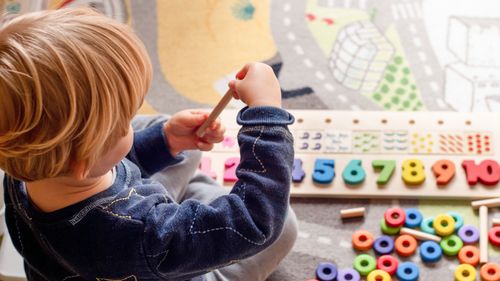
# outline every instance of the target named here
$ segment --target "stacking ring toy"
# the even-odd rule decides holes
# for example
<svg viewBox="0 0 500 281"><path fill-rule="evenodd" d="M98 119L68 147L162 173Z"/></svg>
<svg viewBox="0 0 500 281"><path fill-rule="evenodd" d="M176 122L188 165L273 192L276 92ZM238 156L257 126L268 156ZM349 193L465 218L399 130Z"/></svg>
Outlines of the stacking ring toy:
<svg viewBox="0 0 500 281"><path fill-rule="evenodd" d="M357 250L365 251L371 249L373 244L373 235L369 232L364 230L361 230L354 232L352 236L352 240L353 248Z"/></svg>
<svg viewBox="0 0 500 281"><path fill-rule="evenodd" d="M423 217L421 213L418 209L414 208L409 208L405 210L406 214L405 226L410 228L414 228L419 227L423 219Z"/></svg>
<svg viewBox="0 0 500 281"><path fill-rule="evenodd" d="M454 219L455 223L455 230L459 230L464 224L464 220L462 216L458 213L453 211L451 211L447 213L449 215Z"/></svg>
<svg viewBox="0 0 500 281"><path fill-rule="evenodd" d="M450 236L443 238L441 242L440 243L441 248L442 248L445 255L452 256L457 255L460 250L463 246L463 243L458 236L454 235L450 235Z"/></svg>
<svg viewBox="0 0 500 281"><path fill-rule="evenodd" d="M441 214L437 216L436 216L433 222L433 226L436 233L437 234L441 236L447 236L453 234L455 230L455 223L454 218L447 214Z"/></svg>
<svg viewBox="0 0 500 281"><path fill-rule="evenodd" d="M376 268L376 263L375 258L367 254L361 254L356 257L353 264L354 268L358 271L360 275L365 276L367 275Z"/></svg>
<svg viewBox="0 0 500 281"><path fill-rule="evenodd" d="M399 255L403 257L407 257L413 255L415 252L417 248L418 244L417 240L412 236L405 234L400 236L395 240L395 247L396 251Z"/></svg>
<svg viewBox="0 0 500 281"><path fill-rule="evenodd" d="M375 270L371 272L370 272L367 277L367 281L392 281L391 276L386 272L382 270Z"/></svg>
<svg viewBox="0 0 500 281"><path fill-rule="evenodd" d="M399 233L400 229L399 227L389 227L386 223L385 219L382 218L380 223L381 229L384 234L393 235L395 235Z"/></svg>
<svg viewBox="0 0 500 281"><path fill-rule="evenodd" d="M476 281L476 270L472 265L468 264L461 264L456 268L454 276L456 281Z"/></svg>
<svg viewBox="0 0 500 281"><path fill-rule="evenodd" d="M442 256L442 250L438 243L433 241L425 241L420 245L420 249L419 250L422 261L428 263L432 263L436 262L440 260Z"/></svg>
<svg viewBox="0 0 500 281"><path fill-rule="evenodd" d="M383 270L391 275L395 275L398 265L398 261L394 256L388 255L383 255L377 259L377 269Z"/></svg>
<svg viewBox="0 0 500 281"><path fill-rule="evenodd" d="M500 247L500 226L496 226L492 228L491 228L489 232L488 233L489 239L491 244L495 246Z"/></svg>
<svg viewBox="0 0 500 281"><path fill-rule="evenodd" d="M339 270L337 278L337 281L360 281L361 278L359 273L355 270L351 268L345 268L347 269L343 269Z"/></svg>
<svg viewBox="0 0 500 281"><path fill-rule="evenodd" d="M494 263L486 263L481 267L480 272L481 279L484 281L495 281L500 280L500 267Z"/></svg>
<svg viewBox="0 0 500 281"><path fill-rule="evenodd" d="M423 220L420 226L421 230L422 231L426 233L433 234L433 235L436 234L434 229L433 227L433 223L434 219L435 218L431 217Z"/></svg>
<svg viewBox="0 0 500 281"><path fill-rule="evenodd" d="M321 281L332 281L336 280L337 276L337 269L335 265L331 263L327 262L322 262L317 266L316 271L316 278Z"/></svg>
<svg viewBox="0 0 500 281"><path fill-rule="evenodd" d="M373 244L373 249L376 254L380 255L384 255L392 253L394 250L394 241L391 237L384 235L375 240Z"/></svg>
<svg viewBox="0 0 500 281"><path fill-rule="evenodd" d="M458 230L458 234L459 238L463 241L464 244L474 244L478 242L480 234L478 229L471 225L465 225Z"/></svg>
<svg viewBox="0 0 500 281"><path fill-rule="evenodd" d="M479 262L480 260L480 253L477 247L470 245L466 245L468 246L465 246L460 250L458 254L458 258L461 264L469 264L475 267Z"/></svg>
<svg viewBox="0 0 500 281"><path fill-rule="evenodd" d="M399 265L396 274L400 281L414 281L418 280L419 276L419 270L417 266L414 263L410 262L404 262Z"/></svg>
<svg viewBox="0 0 500 281"><path fill-rule="evenodd" d="M384 214L384 218L388 227L400 227L404 225L406 216L405 211L401 208L389 208Z"/></svg>

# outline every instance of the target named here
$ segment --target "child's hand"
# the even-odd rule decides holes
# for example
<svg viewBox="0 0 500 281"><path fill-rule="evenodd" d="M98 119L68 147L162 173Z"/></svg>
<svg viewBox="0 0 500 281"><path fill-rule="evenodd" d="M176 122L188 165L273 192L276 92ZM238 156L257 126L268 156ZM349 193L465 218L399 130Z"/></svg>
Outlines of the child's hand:
<svg viewBox="0 0 500 281"><path fill-rule="evenodd" d="M204 151L208 151L212 149L214 144L223 141L225 129L219 118L212 123L207 129L201 139L195 133L196 129L207 119L209 113L197 110L184 110L173 115L164 125L164 131L167 138L171 154L175 156L180 152L184 150L197 149Z"/></svg>
<svg viewBox="0 0 500 281"><path fill-rule="evenodd" d="M262 63L249 63L240 70L236 76L237 80L230 81L229 86L231 90L235 93L234 98L240 99L250 107L261 106L270 106L281 107L281 89L278 81L271 67Z"/></svg>

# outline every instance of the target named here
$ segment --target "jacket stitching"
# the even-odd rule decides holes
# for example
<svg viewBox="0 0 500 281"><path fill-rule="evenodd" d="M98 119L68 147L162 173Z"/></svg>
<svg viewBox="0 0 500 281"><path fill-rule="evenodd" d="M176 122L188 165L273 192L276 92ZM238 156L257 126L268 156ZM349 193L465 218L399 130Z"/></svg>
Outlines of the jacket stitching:
<svg viewBox="0 0 500 281"><path fill-rule="evenodd" d="M266 173L267 171L267 170L262 162L256 154L255 149L257 141L260 139L263 133L264 129L264 127L258 127L253 130L254 131L260 131L260 132L259 136L255 139L253 144L252 147L252 152L254 156L254 158L258 161L262 168L261 170L245 169L241 169L238 171L243 171L259 173ZM242 132L244 132L243 129ZM253 131L251 130L250 130L248 131Z"/></svg>

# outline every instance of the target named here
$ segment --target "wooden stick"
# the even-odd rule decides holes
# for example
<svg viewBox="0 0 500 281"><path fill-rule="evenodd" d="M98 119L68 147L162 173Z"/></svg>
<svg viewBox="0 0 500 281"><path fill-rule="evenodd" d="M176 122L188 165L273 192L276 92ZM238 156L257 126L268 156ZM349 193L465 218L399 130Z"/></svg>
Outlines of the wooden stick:
<svg viewBox="0 0 500 281"><path fill-rule="evenodd" d="M500 198L492 198L494 199L489 199L474 201L472 201L471 205L474 209L478 209L481 206L485 206L489 208L498 207L500 207Z"/></svg>
<svg viewBox="0 0 500 281"><path fill-rule="evenodd" d="M363 217L365 212L365 208L363 207L358 208L344 209L340 211L341 217L342 219L358 217Z"/></svg>
<svg viewBox="0 0 500 281"><path fill-rule="evenodd" d="M479 208L480 230L480 262L481 264L489 262L488 261L488 207L484 206L480 206Z"/></svg>
<svg viewBox="0 0 500 281"><path fill-rule="evenodd" d="M404 227L403 226L400 230L400 234L407 234L412 236L417 239L422 240L429 240L434 241L438 243L442 240L442 238L438 236L427 233L413 229Z"/></svg>
<svg viewBox="0 0 500 281"><path fill-rule="evenodd" d="M493 218L492 221L493 226L500 226L500 218Z"/></svg>
<svg viewBox="0 0 500 281"><path fill-rule="evenodd" d="M201 138L204 134L206 129L214 122L233 97L233 92L229 89L221 99L216 106L212 111L205 122L197 129L196 134L197 136Z"/></svg>

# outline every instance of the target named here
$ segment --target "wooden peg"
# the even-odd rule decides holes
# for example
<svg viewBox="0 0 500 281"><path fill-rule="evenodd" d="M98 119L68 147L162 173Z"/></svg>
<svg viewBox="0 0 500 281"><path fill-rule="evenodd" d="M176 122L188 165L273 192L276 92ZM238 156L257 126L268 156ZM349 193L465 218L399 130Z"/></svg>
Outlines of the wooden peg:
<svg viewBox="0 0 500 281"><path fill-rule="evenodd" d="M471 206L473 207L471 208L477 209L481 206L485 206L489 208L500 207L500 196L499 198L495 198L482 200L472 201Z"/></svg>
<svg viewBox="0 0 500 281"><path fill-rule="evenodd" d="M500 218L493 218L492 221L492 225L495 226L500 226Z"/></svg>
<svg viewBox="0 0 500 281"><path fill-rule="evenodd" d="M365 212L365 208L363 207L358 208L344 209L340 211L341 217L342 219L359 217L363 217Z"/></svg>
<svg viewBox="0 0 500 281"><path fill-rule="evenodd" d="M207 119L196 131L196 135L201 138L204 134L206 129L214 122L233 97L233 92L229 89L221 99L216 106L209 115Z"/></svg>
<svg viewBox="0 0 500 281"><path fill-rule="evenodd" d="M480 241L479 239L480 247L480 262L481 264L489 262L488 261L488 207L483 205L479 207L480 230Z"/></svg>
<svg viewBox="0 0 500 281"><path fill-rule="evenodd" d="M404 227L403 226L400 230L400 234L407 234L412 236L419 240L429 240L434 241L438 243L442 240L442 238L438 236L427 233L413 229Z"/></svg>

